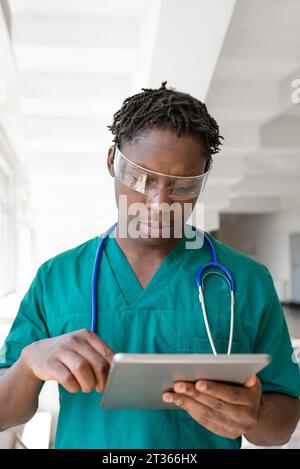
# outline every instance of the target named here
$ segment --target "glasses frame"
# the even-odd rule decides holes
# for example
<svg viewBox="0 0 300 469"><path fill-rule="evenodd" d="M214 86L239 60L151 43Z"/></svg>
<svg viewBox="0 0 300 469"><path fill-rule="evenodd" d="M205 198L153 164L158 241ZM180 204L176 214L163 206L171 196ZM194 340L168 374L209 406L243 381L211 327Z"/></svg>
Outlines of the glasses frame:
<svg viewBox="0 0 300 469"><path fill-rule="evenodd" d="M145 172L151 173L151 174L169 178L173 178L185 180L195 180L199 178L204 178L202 177L207 175L206 180L212 168L212 165L213 161L211 157L211 155L206 163L205 172L199 175L193 176L181 176L171 175L150 170L135 163L128 159L120 150L119 146L116 143L115 145L113 157L115 161L116 153L116 151L131 165Z"/></svg>

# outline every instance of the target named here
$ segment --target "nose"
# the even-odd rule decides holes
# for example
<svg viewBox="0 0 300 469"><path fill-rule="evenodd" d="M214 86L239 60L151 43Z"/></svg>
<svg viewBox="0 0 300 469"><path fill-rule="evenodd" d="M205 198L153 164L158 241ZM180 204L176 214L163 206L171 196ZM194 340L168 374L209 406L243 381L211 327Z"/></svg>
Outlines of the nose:
<svg viewBox="0 0 300 469"><path fill-rule="evenodd" d="M147 195L147 204L155 203L156 204L160 204L165 203L170 204L171 202L168 192L167 188L162 184L157 184L149 189Z"/></svg>
<svg viewBox="0 0 300 469"><path fill-rule="evenodd" d="M171 202L169 198L167 189L162 186L157 186L151 189L147 196L146 208L148 213L148 218L151 217L154 223L165 224L169 225L170 221L171 215L170 217L169 207L171 206Z"/></svg>

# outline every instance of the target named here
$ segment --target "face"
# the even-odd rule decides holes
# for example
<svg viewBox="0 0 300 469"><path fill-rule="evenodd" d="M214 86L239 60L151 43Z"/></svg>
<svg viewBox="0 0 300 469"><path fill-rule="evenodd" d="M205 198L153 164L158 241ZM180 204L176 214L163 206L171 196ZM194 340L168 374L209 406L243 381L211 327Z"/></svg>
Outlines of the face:
<svg viewBox="0 0 300 469"><path fill-rule="evenodd" d="M179 137L173 132L167 129L152 128L146 130L131 141L124 141L120 146L120 151L132 162L149 170L173 176L195 176L205 173L206 160L201 142L190 136L183 135ZM145 245L162 245L175 235L178 229L183 230L183 226L190 214L198 198L186 200L171 200L164 185L159 185L146 195L133 190L122 183L115 176L115 193L116 201L119 211L119 224L122 217L126 217L127 227L138 214L129 214L120 209L120 195L127 196L127 208L137 203L143 204L144 209L138 223L138 230L141 234L135 241ZM113 157L114 146L111 146L108 153L108 168L110 173L114 178ZM165 219L164 210L157 207L171 207L174 202L179 210L171 211ZM168 225L170 235L166 238L163 234L164 222ZM188 213L183 208L186 203L190 204L191 209Z"/></svg>

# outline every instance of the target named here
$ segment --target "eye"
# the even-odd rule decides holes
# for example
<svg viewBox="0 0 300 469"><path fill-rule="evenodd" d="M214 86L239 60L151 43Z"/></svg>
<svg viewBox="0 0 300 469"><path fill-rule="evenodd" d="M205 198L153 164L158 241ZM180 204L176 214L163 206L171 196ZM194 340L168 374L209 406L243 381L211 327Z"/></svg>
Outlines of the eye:
<svg viewBox="0 0 300 469"><path fill-rule="evenodd" d="M181 193L183 194L192 189L191 184L186 183L182 183L179 185L178 183L175 187L175 189L177 193Z"/></svg>
<svg viewBox="0 0 300 469"><path fill-rule="evenodd" d="M156 185L157 187L158 182L157 178L154 176L148 176L150 175L147 176L146 185L147 189L150 189L155 187Z"/></svg>
<svg viewBox="0 0 300 469"><path fill-rule="evenodd" d="M176 187L180 190L190 190L191 188L191 184L189 183L182 183Z"/></svg>

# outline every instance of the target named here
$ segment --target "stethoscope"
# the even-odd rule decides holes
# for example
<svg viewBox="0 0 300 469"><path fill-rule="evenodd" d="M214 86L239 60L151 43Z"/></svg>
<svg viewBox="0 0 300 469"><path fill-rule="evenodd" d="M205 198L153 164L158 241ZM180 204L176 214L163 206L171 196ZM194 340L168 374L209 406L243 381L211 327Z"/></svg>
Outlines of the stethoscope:
<svg viewBox="0 0 300 469"><path fill-rule="evenodd" d="M225 278L228 284L230 293L230 326L227 355L231 354L234 326L234 301L235 283L232 275L227 268L218 262L214 247L210 239L207 234L192 226L192 229L200 236L204 236L204 244L206 244L210 253L211 261L200 267L197 272L195 278L196 286L198 287L200 304L201 304L204 321L207 333L213 354L217 355L208 320L204 298L204 286L203 281L208 275L215 274ZM96 333L97 321L97 284L99 273L99 268L104 245L105 241L113 231L117 224L116 223L110 227L101 238L97 250L95 257L92 276L92 303L91 308L92 312L91 323L91 330ZM207 272L206 271L211 268L217 269L223 273L216 272L216 270Z"/></svg>

